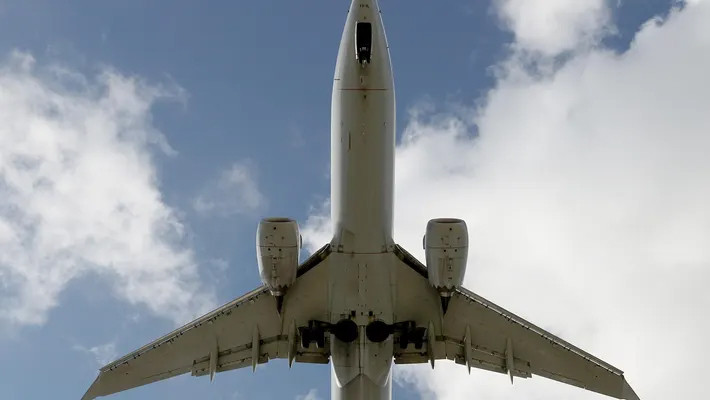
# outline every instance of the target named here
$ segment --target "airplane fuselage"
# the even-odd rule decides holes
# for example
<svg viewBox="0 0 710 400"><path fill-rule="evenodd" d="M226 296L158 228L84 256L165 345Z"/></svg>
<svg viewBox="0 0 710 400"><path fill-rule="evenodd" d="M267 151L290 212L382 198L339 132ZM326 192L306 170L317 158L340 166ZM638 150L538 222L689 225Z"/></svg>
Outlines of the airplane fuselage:
<svg viewBox="0 0 710 400"><path fill-rule="evenodd" d="M333 85L331 119L331 214L334 226L334 236L331 243L337 251L351 253L382 253L392 247L394 151L395 137L395 103L394 84L389 52L384 29L376 0L354 0L349 11L338 54ZM357 58L358 26L361 42L371 40L369 62Z"/></svg>
<svg viewBox="0 0 710 400"><path fill-rule="evenodd" d="M393 351L392 338L376 343L369 341L365 332L365 326L374 320L393 323L392 285L389 267L394 262L393 249L393 210L395 126L395 104L394 83L388 46L377 0L353 0L347 18L338 53L333 85L331 117L331 212L333 223L332 254L329 307L331 324L348 317L358 324L360 333L353 343L345 343L333 337L331 341L332 389L330 398L344 400L367 399L382 400L391 398L391 374Z"/></svg>

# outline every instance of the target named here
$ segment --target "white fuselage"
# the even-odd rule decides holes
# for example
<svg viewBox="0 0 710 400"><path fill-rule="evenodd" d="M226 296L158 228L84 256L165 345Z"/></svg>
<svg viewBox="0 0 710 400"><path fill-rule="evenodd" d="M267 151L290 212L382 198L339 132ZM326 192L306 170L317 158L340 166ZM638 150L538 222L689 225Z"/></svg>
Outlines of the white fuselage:
<svg viewBox="0 0 710 400"><path fill-rule="evenodd" d="M364 399L384 400L391 398L391 375L393 348L392 337L380 343L369 342L365 334L365 325L376 319L392 324L393 320L392 285L389 266L394 262L393 247L393 193L395 130L395 93L389 51L377 0L352 0L339 49L333 85L331 117L331 209L334 233L331 243L333 251L330 257L329 308L332 324L343 318L353 318L361 329L358 339L351 343L344 343L331 336L332 393L330 398L343 400ZM369 62L363 62L366 53L357 53L367 41L367 35L370 39Z"/></svg>
<svg viewBox="0 0 710 400"><path fill-rule="evenodd" d="M394 85L389 52L384 29L376 0L353 0L349 11L338 54L333 85L331 117L331 213L334 225L334 237L332 243L336 251L360 253L383 253L392 245L394 151L395 135L395 104ZM356 26L358 22L371 24L371 62L363 66L356 58Z"/></svg>

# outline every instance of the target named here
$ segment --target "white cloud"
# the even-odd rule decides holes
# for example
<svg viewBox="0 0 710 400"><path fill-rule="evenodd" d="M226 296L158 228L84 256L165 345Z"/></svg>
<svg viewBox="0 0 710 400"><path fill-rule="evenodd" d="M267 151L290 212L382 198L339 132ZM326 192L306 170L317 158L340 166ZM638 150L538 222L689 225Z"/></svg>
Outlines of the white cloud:
<svg viewBox="0 0 710 400"><path fill-rule="evenodd" d="M314 388L315 389L310 389L308 393L304 395L297 395L294 400L318 400L322 399L318 396L318 390Z"/></svg>
<svg viewBox="0 0 710 400"><path fill-rule="evenodd" d="M256 179L256 169L251 161L245 160L235 163L226 170L221 172L219 177L209 182L199 195L193 200L193 207L199 214L208 215L227 216L252 212L264 207L266 200L258 187Z"/></svg>
<svg viewBox="0 0 710 400"><path fill-rule="evenodd" d="M117 355L115 344L114 342L110 342L100 345L94 346L89 348L79 345L75 345L74 348L75 350L89 354L93 356L98 366L103 366L116 359Z"/></svg>
<svg viewBox="0 0 710 400"><path fill-rule="evenodd" d="M710 277L710 113L710 2L699 2L673 12L665 21L645 24L626 53L619 54L600 48L580 51L557 70L545 76L530 76L510 60L503 67L517 70L503 74L477 110L412 113L396 156L395 239L422 259L421 238L428 219L441 216L462 217L468 221L471 243L465 286L625 370L631 384L642 399L704 398L703 355L709 353L710 320L704 317L710 304L710 294L705 287ZM537 377L510 385L506 376L475 370L469 378L465 368L441 361L433 373L427 365L397 369L396 381L417 387L426 398L451 399L483 398L490 399L601 399L605 397ZM331 226L320 218L303 230L325 238Z"/></svg>
<svg viewBox="0 0 710 400"><path fill-rule="evenodd" d="M30 54L15 52L0 64L0 227L0 320L11 325L42 324L48 311L57 304L59 294L73 279L90 274L110 279L115 293L129 303L145 305L154 312L181 321L212 305L212 296L202 288L192 252L181 244L184 228L172 209L162 201L150 147L173 153L164 137L151 123L151 106L159 100L181 100L184 96L180 88L150 85L135 77L126 76L106 68L96 76L86 76L76 71L55 66L38 67Z"/></svg>
<svg viewBox="0 0 710 400"><path fill-rule="evenodd" d="M501 19L515 36L515 48L540 53L547 56L552 56L567 51L577 49L582 45L587 46L597 43L598 39L613 30L610 19L610 11L607 0L495 0L494 7Z"/></svg>
<svg viewBox="0 0 710 400"><path fill-rule="evenodd" d="M303 241L303 248L310 253L314 252L332 239L332 225L330 215L330 199L316 207L312 207L305 223L300 229Z"/></svg>

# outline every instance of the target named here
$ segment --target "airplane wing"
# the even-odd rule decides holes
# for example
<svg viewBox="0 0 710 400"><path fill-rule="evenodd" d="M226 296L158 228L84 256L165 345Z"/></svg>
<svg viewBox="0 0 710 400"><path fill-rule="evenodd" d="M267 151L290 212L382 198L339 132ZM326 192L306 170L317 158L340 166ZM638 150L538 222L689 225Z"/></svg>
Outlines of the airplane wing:
<svg viewBox="0 0 710 400"><path fill-rule="evenodd" d="M330 250L327 244L299 266L297 280L285 295L281 316L277 311L276 299L262 286L183 326L100 369L99 375L81 400L89 400L190 372L194 376L210 375L211 379L219 372L250 366L254 368L259 364L275 358L287 358L290 362L329 363L329 348L309 347L305 349L297 345L296 327L305 325L308 320L326 319L327 313L325 301L328 277L325 263Z"/></svg>
<svg viewBox="0 0 710 400"><path fill-rule="evenodd" d="M526 378L537 375L620 399L640 400L625 379L622 371L468 290L464 288L457 289L450 300L447 312L443 315L438 294L428 283L426 267L398 245L396 254L403 262L397 271L400 288L397 293L396 310L398 320L413 320L427 327L426 345L417 350L412 344L403 349L395 344L395 363L417 363L430 362L433 366L436 359L448 359L467 366L502 373L514 377Z"/></svg>

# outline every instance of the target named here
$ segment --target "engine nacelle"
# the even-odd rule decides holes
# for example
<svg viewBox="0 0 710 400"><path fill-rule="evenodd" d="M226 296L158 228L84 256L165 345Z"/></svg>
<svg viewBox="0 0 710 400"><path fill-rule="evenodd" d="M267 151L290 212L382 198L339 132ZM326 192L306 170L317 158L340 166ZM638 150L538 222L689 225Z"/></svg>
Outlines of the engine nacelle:
<svg viewBox="0 0 710 400"><path fill-rule="evenodd" d="M281 297L285 293L286 289L294 283L296 279L301 245L301 239L298 226L296 221L288 218L265 218L259 224L256 237L256 243L257 257L260 275L263 283L274 296Z"/></svg>
<svg viewBox="0 0 710 400"><path fill-rule="evenodd" d="M466 268L468 248L468 235L466 223L462 219L444 218L430 220L427 225L426 233L423 240L423 244L425 251L429 283L439 291L442 297L449 297L457 287L462 285Z"/></svg>

